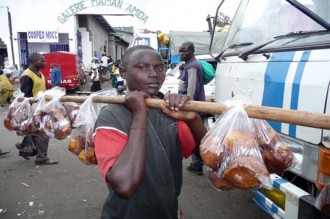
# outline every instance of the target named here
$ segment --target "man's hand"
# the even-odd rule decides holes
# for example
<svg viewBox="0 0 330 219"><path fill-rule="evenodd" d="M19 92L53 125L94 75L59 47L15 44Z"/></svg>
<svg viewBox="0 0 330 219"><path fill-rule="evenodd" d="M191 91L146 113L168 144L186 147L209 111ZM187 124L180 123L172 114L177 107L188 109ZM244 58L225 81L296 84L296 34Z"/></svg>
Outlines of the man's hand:
<svg viewBox="0 0 330 219"><path fill-rule="evenodd" d="M186 121L195 119L197 116L197 112L183 111L180 110L184 105L186 102L191 100L191 97L187 96L188 95L183 95L171 93L167 93L164 98L165 102L165 103L161 105L161 111L166 115L174 119L179 120Z"/></svg>
<svg viewBox="0 0 330 219"><path fill-rule="evenodd" d="M150 97L148 94L142 91L136 91L130 92L130 91L126 94L125 99L125 104L128 109L133 113L131 114L139 114L141 113L147 116L149 109L145 102L145 99Z"/></svg>

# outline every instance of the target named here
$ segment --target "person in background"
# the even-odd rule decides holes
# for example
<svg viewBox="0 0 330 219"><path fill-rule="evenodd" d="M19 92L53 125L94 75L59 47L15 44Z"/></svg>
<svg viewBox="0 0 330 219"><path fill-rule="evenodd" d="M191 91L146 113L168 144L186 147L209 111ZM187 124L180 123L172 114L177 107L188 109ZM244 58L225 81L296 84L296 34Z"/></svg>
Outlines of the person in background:
<svg viewBox="0 0 330 219"><path fill-rule="evenodd" d="M0 70L0 90L1 98L0 105L1 107L5 107L6 103L10 103L10 100L13 96L14 87L12 83L10 81L6 75L5 77L3 70Z"/></svg>
<svg viewBox="0 0 330 219"><path fill-rule="evenodd" d="M128 48L123 57L123 62L120 68L120 74L127 81L128 91L126 95L124 104L110 104L102 109L95 124L94 140L95 150L99 168L109 189L109 194L104 204L101 219L146 218L168 219L183 218L178 206L178 198L180 194L182 183L182 159L188 157L194 152L199 151L199 144L206 131L200 116L194 112L180 110L187 101L191 100L190 96L177 94L166 94L164 101L161 105L161 109L149 108L145 103L145 98L156 98L165 79L165 67L161 55L151 47L143 45Z"/></svg>
<svg viewBox="0 0 330 219"><path fill-rule="evenodd" d="M51 83L52 87L59 86L60 86L62 78L62 73L60 69L58 68L56 64L52 63L50 67L51 69Z"/></svg>
<svg viewBox="0 0 330 219"><path fill-rule="evenodd" d="M117 60L112 67L112 68L111 72L115 74L119 72L118 69L119 68L121 64L121 60Z"/></svg>
<svg viewBox="0 0 330 219"><path fill-rule="evenodd" d="M26 64L21 64L20 68L18 72L18 76L20 79L22 74L28 67L28 65Z"/></svg>
<svg viewBox="0 0 330 219"><path fill-rule="evenodd" d="M189 96L196 101L205 101L204 80L203 76L203 72L200 65L196 59L194 55L195 50L193 42L184 42L181 46L179 50L180 59L185 62L183 66L181 66L181 72L179 77L180 81L179 86L179 94L185 94ZM185 169L198 175L203 175L203 162L200 156L195 156L193 153L192 157L192 161L190 165ZM201 118L206 114L200 114Z"/></svg>
<svg viewBox="0 0 330 219"><path fill-rule="evenodd" d="M92 80L91 92L96 92L101 90L100 75L98 69L99 68L95 65L94 64L91 68L91 82Z"/></svg>
<svg viewBox="0 0 330 219"><path fill-rule="evenodd" d="M108 60L109 60L108 56L105 55L107 54L102 54L101 60L102 66L106 68L108 65Z"/></svg>
<svg viewBox="0 0 330 219"><path fill-rule="evenodd" d="M46 91L46 82L44 76L40 70L44 69L46 64L45 57L38 53L31 53L29 57L30 67L23 72L20 81L21 86L20 90L24 93L24 97L35 97L39 91ZM37 150L37 155L35 160L35 164L40 165L50 165L57 164L58 162L49 158L48 155L49 138L44 136L32 136L32 138ZM24 157L22 158L29 159L28 157Z"/></svg>
<svg viewBox="0 0 330 219"><path fill-rule="evenodd" d="M108 65L112 63L113 63L113 59L111 55L109 55L108 58L108 62L107 63Z"/></svg>

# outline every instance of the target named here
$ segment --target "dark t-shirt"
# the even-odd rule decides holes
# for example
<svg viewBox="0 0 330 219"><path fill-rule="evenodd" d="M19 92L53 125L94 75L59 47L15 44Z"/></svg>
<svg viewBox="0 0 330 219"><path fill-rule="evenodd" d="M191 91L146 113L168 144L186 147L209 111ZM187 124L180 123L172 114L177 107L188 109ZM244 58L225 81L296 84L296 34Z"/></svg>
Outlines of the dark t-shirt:
<svg viewBox="0 0 330 219"><path fill-rule="evenodd" d="M147 145L147 157L145 174L139 187L135 194L129 199L125 199L118 196L112 190L111 186L109 186L109 194L104 204L102 214L102 218L113 219L140 219L144 218L149 219L172 219L177 218L178 208L178 202L177 198L180 194L182 183L182 158L180 145L178 135L178 122L167 117L157 109L150 109L148 114L147 135L146 143ZM102 127L109 127L120 130L128 135L131 126L132 118L131 112L123 105L110 104L102 109L96 122L95 128Z"/></svg>

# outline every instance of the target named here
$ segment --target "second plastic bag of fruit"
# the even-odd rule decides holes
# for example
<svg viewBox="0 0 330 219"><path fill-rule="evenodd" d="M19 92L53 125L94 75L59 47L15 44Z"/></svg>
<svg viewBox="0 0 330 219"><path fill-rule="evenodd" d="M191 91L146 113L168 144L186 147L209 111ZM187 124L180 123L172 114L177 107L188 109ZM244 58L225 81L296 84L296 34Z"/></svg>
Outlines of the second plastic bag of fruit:
<svg viewBox="0 0 330 219"><path fill-rule="evenodd" d="M227 109L217 120L211 129L207 133L203 139L200 148L201 156L204 162L209 168L209 177L214 186L221 190L228 190L236 188L248 190L247 189L259 188L262 187L271 188L271 182L268 171L263 161L260 151L258 143L255 137L255 132L254 127L245 110L245 103L240 99L232 99L226 102Z"/></svg>

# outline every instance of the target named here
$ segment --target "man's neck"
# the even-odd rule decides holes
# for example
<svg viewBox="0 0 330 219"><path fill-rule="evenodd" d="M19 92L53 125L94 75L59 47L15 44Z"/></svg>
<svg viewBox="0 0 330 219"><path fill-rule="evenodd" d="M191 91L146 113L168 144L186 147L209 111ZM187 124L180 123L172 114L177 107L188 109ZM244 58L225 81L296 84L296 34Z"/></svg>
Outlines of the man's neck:
<svg viewBox="0 0 330 219"><path fill-rule="evenodd" d="M28 68L35 73L39 73L39 68L38 68L31 66Z"/></svg>
<svg viewBox="0 0 330 219"><path fill-rule="evenodd" d="M40 77L41 77L41 73L38 71L41 69L33 67L29 67L30 70Z"/></svg>

